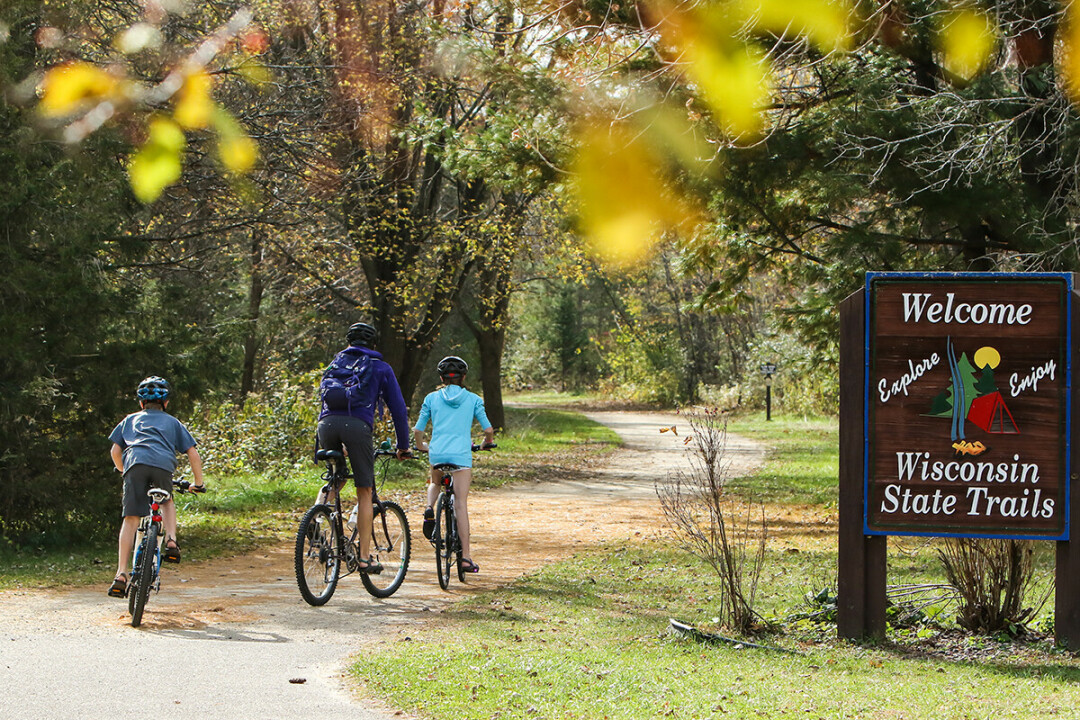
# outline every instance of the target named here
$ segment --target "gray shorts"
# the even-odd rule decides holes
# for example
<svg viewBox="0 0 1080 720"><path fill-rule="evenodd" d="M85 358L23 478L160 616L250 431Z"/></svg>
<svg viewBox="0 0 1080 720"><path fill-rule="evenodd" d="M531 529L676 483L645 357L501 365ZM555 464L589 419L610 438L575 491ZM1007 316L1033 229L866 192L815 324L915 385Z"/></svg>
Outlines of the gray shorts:
<svg viewBox="0 0 1080 720"><path fill-rule="evenodd" d="M319 421L317 431L320 448L339 451L344 447L353 473L354 485L359 488L374 487L374 450L371 427L362 420L348 416L329 415Z"/></svg>
<svg viewBox="0 0 1080 720"><path fill-rule="evenodd" d="M150 514L150 499L147 493L153 487L162 489L172 493L172 472L164 469L142 464L135 464L124 473L122 511L123 516L144 516Z"/></svg>

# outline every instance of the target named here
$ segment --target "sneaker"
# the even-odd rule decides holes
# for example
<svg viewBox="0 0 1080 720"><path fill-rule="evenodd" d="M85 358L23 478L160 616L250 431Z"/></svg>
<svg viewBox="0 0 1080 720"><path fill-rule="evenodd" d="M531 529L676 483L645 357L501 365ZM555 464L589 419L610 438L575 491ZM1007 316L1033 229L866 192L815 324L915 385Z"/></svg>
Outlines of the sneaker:
<svg viewBox="0 0 1080 720"><path fill-rule="evenodd" d="M435 521L433 509L429 507L425 509L424 513L422 530L424 537L430 540L434 532L435 525Z"/></svg>

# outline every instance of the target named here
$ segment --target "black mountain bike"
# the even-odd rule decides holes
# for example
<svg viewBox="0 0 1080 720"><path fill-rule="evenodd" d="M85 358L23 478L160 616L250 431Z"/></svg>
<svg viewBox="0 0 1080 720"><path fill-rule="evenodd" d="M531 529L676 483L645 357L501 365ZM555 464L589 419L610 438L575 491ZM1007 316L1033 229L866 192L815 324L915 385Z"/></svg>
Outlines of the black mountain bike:
<svg viewBox="0 0 1080 720"><path fill-rule="evenodd" d="M144 610L151 590L160 591L161 546L164 540L160 507L170 499L171 495L167 490L152 488L147 492L151 499L151 513L142 518L137 532L130 580L127 585L128 605L132 627L140 627ZM204 491L189 489L195 487L188 481L174 480L171 482L179 493Z"/></svg>
<svg viewBox="0 0 1080 720"><path fill-rule="evenodd" d="M456 564L459 581L465 582L465 572L461 565L462 551L458 530L455 509L454 481L453 472L462 468L452 463L442 463L432 466L442 472L441 490L434 508L435 524L431 539L434 546L439 585L444 590L448 589L452 569ZM481 446L473 444L472 451L495 449L496 445Z"/></svg>
<svg viewBox="0 0 1080 720"><path fill-rule="evenodd" d="M314 606L324 605L333 596L340 578L359 570L359 532L355 522L357 507L348 517L342 512L341 491L349 477L344 455L340 451L318 450L316 460L326 463L327 469L322 478L325 484L321 494L327 502L314 504L301 519L296 538L294 562L298 588L305 601ZM410 530L405 513L396 502L378 499L377 486L373 491L373 515L371 553L381 569L360 573L363 584L371 595L381 598L390 597L402 584L409 565L411 546ZM388 458L395 455L394 451L376 450L376 456ZM384 459L382 472L384 479L388 465Z"/></svg>

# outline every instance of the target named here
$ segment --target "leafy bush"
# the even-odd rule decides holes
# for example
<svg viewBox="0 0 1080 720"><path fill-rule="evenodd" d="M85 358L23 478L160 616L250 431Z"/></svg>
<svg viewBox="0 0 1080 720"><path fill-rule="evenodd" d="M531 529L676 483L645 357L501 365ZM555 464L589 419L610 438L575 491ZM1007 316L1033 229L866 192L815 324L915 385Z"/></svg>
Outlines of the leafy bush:
<svg viewBox="0 0 1080 720"><path fill-rule="evenodd" d="M680 391L683 381L683 367L685 358L676 338L661 330L639 328L634 332L625 328L618 331L604 357L611 370L611 376L600 385L604 395L637 402L672 406L685 399Z"/></svg>
<svg viewBox="0 0 1080 720"><path fill-rule="evenodd" d="M262 392L253 393L239 406L232 402L202 403L197 406L190 427L197 440L208 472L244 473L249 472L287 472L301 463L309 460L314 447L318 413L316 390L321 371L315 371L292 379L283 373L267 375Z"/></svg>

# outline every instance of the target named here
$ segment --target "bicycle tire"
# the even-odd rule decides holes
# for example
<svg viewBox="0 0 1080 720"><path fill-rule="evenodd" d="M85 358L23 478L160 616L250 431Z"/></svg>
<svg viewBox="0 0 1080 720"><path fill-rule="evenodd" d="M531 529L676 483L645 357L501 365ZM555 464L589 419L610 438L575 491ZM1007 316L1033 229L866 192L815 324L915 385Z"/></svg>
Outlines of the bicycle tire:
<svg viewBox="0 0 1080 720"><path fill-rule="evenodd" d="M131 605L131 627L140 627L146 603L147 603L153 581L155 558L159 529L156 524L151 523L144 537L137 568L133 570L133 576L137 576L137 580L133 579L135 586L128 592L134 592L135 596Z"/></svg>
<svg viewBox="0 0 1080 720"><path fill-rule="evenodd" d="M378 573L361 573L362 582L369 593L375 597L384 598L391 596L399 589L407 573L411 551L411 536L407 517L402 508L393 501L382 501L380 509L376 508L373 519L371 553L382 566L382 571Z"/></svg>
<svg viewBox="0 0 1080 720"><path fill-rule="evenodd" d="M298 588L303 599L312 606L320 606L328 602L334 593L340 574L340 562L338 526L333 517L331 505L314 505L305 513L299 525L295 542L294 565Z"/></svg>
<svg viewBox="0 0 1080 720"><path fill-rule="evenodd" d="M128 611L130 616L134 614L135 607L137 579L139 575L142 554L141 549L141 540L135 543L136 549L133 555L131 571L129 575L127 587Z"/></svg>
<svg viewBox="0 0 1080 720"><path fill-rule="evenodd" d="M436 527L433 536L435 543L436 566L439 585L444 590L448 589L450 576L451 560L453 556L452 546L453 532L452 524L453 518L448 500L448 496L445 492L440 494L436 505L435 512Z"/></svg>

